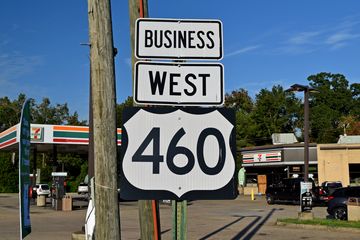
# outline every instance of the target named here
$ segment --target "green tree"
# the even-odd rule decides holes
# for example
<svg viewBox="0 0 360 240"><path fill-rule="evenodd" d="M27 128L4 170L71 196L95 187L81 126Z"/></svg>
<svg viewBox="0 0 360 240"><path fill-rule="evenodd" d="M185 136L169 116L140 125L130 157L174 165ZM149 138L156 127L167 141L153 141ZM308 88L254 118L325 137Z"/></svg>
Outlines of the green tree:
<svg viewBox="0 0 360 240"><path fill-rule="evenodd" d="M72 191L73 192L77 190L77 186L82 182L87 174L87 167L88 165L86 156L81 156L77 154L71 154L67 153L69 154L58 154L58 162L59 162L64 165L64 169L68 172L68 176L69 176L67 180L68 187L68 191Z"/></svg>
<svg viewBox="0 0 360 240"><path fill-rule="evenodd" d="M69 115L67 118L66 122L68 122L65 124L69 125L80 126L85 126L87 125L87 121L85 120L79 120L79 117L77 112L75 111L73 115Z"/></svg>
<svg viewBox="0 0 360 240"><path fill-rule="evenodd" d="M356 121L358 122L353 122L349 127L348 131L347 132L348 135L360 135L360 121Z"/></svg>
<svg viewBox="0 0 360 240"><path fill-rule="evenodd" d="M343 135L348 135L348 134L352 135L353 132L357 130L356 127L357 123L358 123L355 116L349 115L347 116L341 116L340 119L339 124L339 128L342 128L343 130Z"/></svg>
<svg viewBox="0 0 360 240"><path fill-rule="evenodd" d="M311 95L310 100L310 136L312 140L318 143L332 143L337 141L339 135L343 133L343 127L341 123L342 118L356 113L359 109L356 105L358 100L359 92L359 88L357 84L354 84L350 86L348 81L343 74L335 74L322 72L308 77L308 80L311 87L315 88L318 92Z"/></svg>
<svg viewBox="0 0 360 240"><path fill-rule="evenodd" d="M133 97L129 96L123 103L119 104L117 104L116 109L116 118L117 126L118 128L122 127L122 113L125 107L132 107L134 103L133 101Z"/></svg>
<svg viewBox="0 0 360 240"><path fill-rule="evenodd" d="M234 109L236 116L236 145L237 149L243 148L244 147L253 145L254 143L252 140L254 133L255 126L250 115L254 105L252 100L248 93L245 89L238 89L240 90L235 90L225 95L225 107L232 108ZM237 151L236 162L237 164L236 169L239 170L241 163L241 154Z"/></svg>
<svg viewBox="0 0 360 240"><path fill-rule="evenodd" d="M0 153L0 167L1 165L0 172L0 192L18 192L18 166L17 164L12 162L11 159L11 154L9 153Z"/></svg>
<svg viewBox="0 0 360 240"><path fill-rule="evenodd" d="M25 101L26 98L24 94L19 94L18 98L12 101L7 97L0 98L0 132L1 132L7 129L12 126L16 125L19 121L21 113L22 106Z"/></svg>
<svg viewBox="0 0 360 240"><path fill-rule="evenodd" d="M69 110L67 104L56 104L56 106L52 106L50 102L49 98L43 98L42 102L39 104L34 106L32 114L33 121L34 123L43 124L53 124L57 125L64 124L68 118L69 116Z"/></svg>
<svg viewBox="0 0 360 240"><path fill-rule="evenodd" d="M254 104L251 98L246 90L242 88L238 89L240 90L235 90L230 93L227 93L225 96L225 107L228 107L236 109L234 110L236 111L240 111L244 112L249 113L253 110Z"/></svg>
<svg viewBox="0 0 360 240"><path fill-rule="evenodd" d="M31 112L32 123L43 124L55 124L60 125L64 124L71 125L86 125L86 121L79 120L78 114L75 110L74 114L70 114L68 108L67 103L63 104L56 104L55 106L51 105L50 98L44 98L40 104L36 104L35 100L33 99L30 100ZM0 132L5 130L12 126L18 124L20 118L22 106L26 99L26 94L19 94L18 98L12 101L7 97L0 98Z"/></svg>
<svg viewBox="0 0 360 240"><path fill-rule="evenodd" d="M252 137L254 136L254 132L255 127L254 126L255 124L250 115L253 109L254 104L251 98L246 90L241 88L242 89L231 91L233 92L225 94L225 107L232 108L236 111L236 133L237 147L238 149L244 147L253 145Z"/></svg>
<svg viewBox="0 0 360 240"><path fill-rule="evenodd" d="M52 105L49 98L43 98L41 103L37 104L35 100L31 98L31 111L32 123L45 124L56 124L61 125L65 124L74 125L85 125L87 121L80 121L77 112L70 114L67 104L60 104ZM19 94L18 98L12 101L7 97L0 98L0 132L5 130L14 125L18 124L20 117L22 106L26 98L25 94ZM17 165L10 165L11 159L9 161L11 154L7 153L0 153L0 166L4 166L0 171L0 191L17 191ZM58 159L64 162L65 170L69 171L70 175L75 179L81 172L85 160L81 159L81 157L73 154L63 155L59 154ZM41 168L41 181L45 183L51 181L52 161L49 153L43 155L44 162L41 162L40 158L38 158L37 166ZM15 179L13 176L15 170ZM13 186L13 188L9 188L8 186ZM33 162L31 159L31 167ZM39 155L43 153L38 153Z"/></svg>
<svg viewBox="0 0 360 240"><path fill-rule="evenodd" d="M256 145L271 144L271 135L274 133L289 133L295 132L298 127L301 114L301 101L291 92L285 92L282 86L278 85L272 87L271 91L266 89L261 89L259 93L256 96L255 106L251 115L256 125L254 142L255 141Z"/></svg>
<svg viewBox="0 0 360 240"><path fill-rule="evenodd" d="M350 85L350 89L352 94L353 102L353 107L350 114L355 117L357 121L360 121L360 83L354 83Z"/></svg>

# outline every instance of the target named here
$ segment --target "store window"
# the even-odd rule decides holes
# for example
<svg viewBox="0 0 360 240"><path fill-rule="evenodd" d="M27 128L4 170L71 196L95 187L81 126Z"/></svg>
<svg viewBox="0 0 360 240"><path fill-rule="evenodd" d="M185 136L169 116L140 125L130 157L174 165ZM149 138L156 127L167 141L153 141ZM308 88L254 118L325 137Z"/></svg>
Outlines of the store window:
<svg viewBox="0 0 360 240"><path fill-rule="evenodd" d="M246 185L248 186L257 185L257 175L259 174L255 173L255 174L253 173L249 173L251 174L246 174Z"/></svg>
<svg viewBox="0 0 360 240"><path fill-rule="evenodd" d="M349 169L350 181L350 185L355 185L360 186L360 164L349 164Z"/></svg>

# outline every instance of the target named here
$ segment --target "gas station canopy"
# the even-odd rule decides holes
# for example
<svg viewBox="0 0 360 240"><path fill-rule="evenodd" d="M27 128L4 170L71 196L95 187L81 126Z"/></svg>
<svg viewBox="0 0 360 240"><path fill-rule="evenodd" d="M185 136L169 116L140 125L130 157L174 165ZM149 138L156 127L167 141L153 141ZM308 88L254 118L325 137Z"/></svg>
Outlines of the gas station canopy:
<svg viewBox="0 0 360 240"><path fill-rule="evenodd" d="M39 152L51 152L54 146L56 146L58 152L67 153L76 152L74 153L84 154L88 153L89 133L89 127L85 126L56 125L38 124L31 124L31 148L35 148ZM14 152L18 151L18 145L20 137L19 124L18 124L0 133L0 151L5 151ZM117 145L120 146L121 144L121 135L122 131L119 127L117 130Z"/></svg>

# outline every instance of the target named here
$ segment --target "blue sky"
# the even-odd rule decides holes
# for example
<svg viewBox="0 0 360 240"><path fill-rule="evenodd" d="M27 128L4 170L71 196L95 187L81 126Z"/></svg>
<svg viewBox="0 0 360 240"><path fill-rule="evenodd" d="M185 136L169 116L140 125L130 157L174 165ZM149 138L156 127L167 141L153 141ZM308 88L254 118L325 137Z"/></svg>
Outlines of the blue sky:
<svg viewBox="0 0 360 240"><path fill-rule="evenodd" d="M224 57L221 61L225 68L225 92L241 88L247 89L253 98L261 88L270 88L274 85L279 84L286 88L295 83L306 84L308 76L322 71L345 74L350 83L360 82L360 1L310 0L295 1L283 0L222 0L149 0L149 16L155 18L198 19L218 19L223 22L224 34ZM77 111L82 119L87 119L88 114L89 80L89 47L79 45L88 41L87 0L37 1L16 0L3 2L0 11L0 97L7 96L14 100L20 92L40 102L43 97L49 97L52 103L68 103L71 112ZM130 61L131 55L129 29L128 0L112 0L112 8L114 43L119 52L115 61L116 72L117 100L119 104L132 94L131 68Z"/></svg>

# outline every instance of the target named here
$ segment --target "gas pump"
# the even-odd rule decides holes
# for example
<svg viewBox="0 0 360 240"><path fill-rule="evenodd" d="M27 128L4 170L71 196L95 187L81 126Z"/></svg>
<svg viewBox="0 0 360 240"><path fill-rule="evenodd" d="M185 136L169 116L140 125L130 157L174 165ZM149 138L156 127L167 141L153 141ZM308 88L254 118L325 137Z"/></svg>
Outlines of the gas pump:
<svg viewBox="0 0 360 240"><path fill-rule="evenodd" d="M64 197L65 193L64 185L64 181L67 176L67 173L65 172L52 172L53 182L51 191L52 201L52 208L54 208L54 210L62 210L62 198Z"/></svg>

